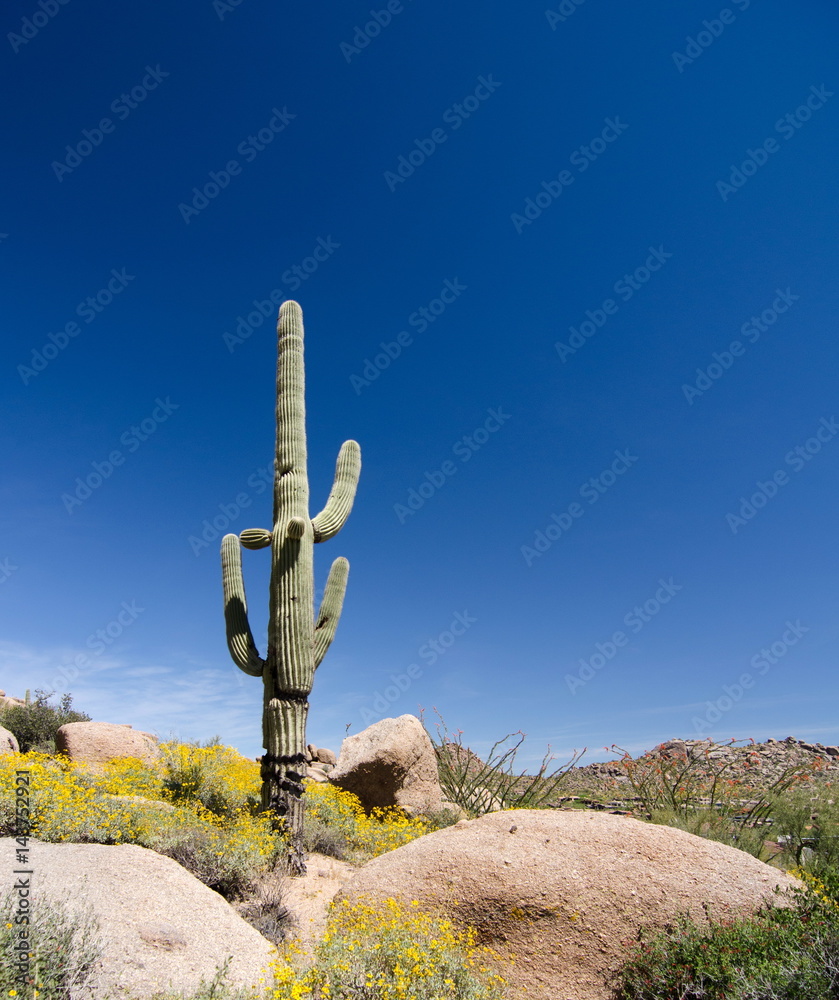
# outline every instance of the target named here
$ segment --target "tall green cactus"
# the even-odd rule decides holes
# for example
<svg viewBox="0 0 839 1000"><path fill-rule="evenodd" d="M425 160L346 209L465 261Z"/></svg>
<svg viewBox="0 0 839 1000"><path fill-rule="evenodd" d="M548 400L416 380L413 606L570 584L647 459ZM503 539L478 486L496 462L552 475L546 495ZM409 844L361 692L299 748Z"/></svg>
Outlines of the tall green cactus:
<svg viewBox="0 0 839 1000"><path fill-rule="evenodd" d="M339 452L333 486L325 508L310 520L306 454L302 309L296 302L288 301L281 306L278 319L277 426L273 516L273 530L251 529L223 537L221 548L227 641L233 661L246 674L263 677L263 737L265 749L261 766L263 809L272 809L291 837L289 865L292 874L305 873L305 855L302 844L303 800L308 702L315 672L334 637L342 607L349 567L348 561L340 556L331 566L317 619L314 614L313 545L336 536L350 514L357 486L361 462L359 445L353 440L345 441ZM239 544L249 549L272 547L267 657L260 658L249 626Z"/></svg>

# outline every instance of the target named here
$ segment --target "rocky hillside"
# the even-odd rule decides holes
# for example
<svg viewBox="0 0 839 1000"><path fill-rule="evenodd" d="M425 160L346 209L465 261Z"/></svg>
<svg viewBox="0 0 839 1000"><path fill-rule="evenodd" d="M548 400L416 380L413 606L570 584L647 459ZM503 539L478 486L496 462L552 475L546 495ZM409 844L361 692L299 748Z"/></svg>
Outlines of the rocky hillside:
<svg viewBox="0 0 839 1000"><path fill-rule="evenodd" d="M635 759L640 763L659 761L681 766L680 762L695 762L695 770L709 775L724 772L725 777L761 790L769 788L791 768L811 774L813 782L839 782L839 746L825 746L788 737L781 741L769 737L764 743L736 744L717 744L710 740L670 740ZM633 796L625 768L620 764L620 755L616 753L614 759L571 768L550 802L556 806L568 805L573 798L579 804L602 804L617 809ZM450 743L438 750L438 756L448 753L451 761L467 768L470 776L479 774L485 763L469 749ZM516 783L520 788L528 783L529 779L521 778Z"/></svg>

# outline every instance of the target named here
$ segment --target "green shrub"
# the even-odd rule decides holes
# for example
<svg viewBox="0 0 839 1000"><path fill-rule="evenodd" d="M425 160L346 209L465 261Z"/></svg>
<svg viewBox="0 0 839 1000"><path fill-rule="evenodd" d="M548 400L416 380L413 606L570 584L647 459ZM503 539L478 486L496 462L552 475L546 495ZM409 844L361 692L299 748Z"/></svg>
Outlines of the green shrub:
<svg viewBox="0 0 839 1000"><path fill-rule="evenodd" d="M17 896L10 890L1 901L0 938L0 993L3 997L16 996L23 1000L66 1000L67 996L79 995L101 954L101 946L97 943L98 924L91 911L70 903L69 897L50 900L38 898L28 912L31 922L28 926L29 967L28 973L15 967L14 948L20 941L21 924L16 923ZM22 975L26 978L23 984L20 979Z"/></svg>
<svg viewBox="0 0 839 1000"><path fill-rule="evenodd" d="M666 749L661 745L651 753L635 758L614 744L613 752L623 754L619 762L637 801L640 817L659 824L670 825L740 848L766 861L765 839L771 828L764 824L784 801L800 787L807 787L819 765L818 760L805 765L795 764L786 768L766 788L760 785L760 760L754 752L735 757L717 754L720 749L729 749L736 740L725 744L710 744L702 748ZM770 833L777 834L774 825ZM739 769L740 776L732 777Z"/></svg>
<svg viewBox="0 0 839 1000"><path fill-rule="evenodd" d="M555 759L548 748L537 775L529 776L524 772L517 776L513 770L516 755L526 736L521 732L507 735L493 745L485 763L462 744L462 731L458 730L456 740L451 740L442 716L437 713L440 721L437 725L437 740L429 733L437 758L439 780L445 799L461 807L471 819L499 809L530 809L543 807L555 799L562 783L585 751L576 752L569 762L551 773L547 773L549 762ZM518 740L502 752L505 743L517 736Z"/></svg>
<svg viewBox="0 0 839 1000"><path fill-rule="evenodd" d="M792 890L793 907L767 907L752 918L721 922L712 921L708 927L698 927L685 913L665 932L643 934L614 980L616 1000L828 1000L839 997L839 903L835 894L839 886L839 874L833 869L827 883L799 869L795 872L804 880L804 887Z"/></svg>
<svg viewBox="0 0 839 1000"><path fill-rule="evenodd" d="M0 710L0 725L14 734L18 742L21 753L34 750L50 754L54 752L55 735L60 727L68 723L84 721L90 721L91 717L83 713L71 710L72 696L65 692L57 706L49 703L54 693L36 689L34 702L20 706L13 706Z"/></svg>
<svg viewBox="0 0 839 1000"><path fill-rule="evenodd" d="M350 850L350 841L346 832L330 823L321 816L317 810L306 808L304 813L303 832L303 842L305 851L317 853L340 860L346 860Z"/></svg>
<svg viewBox="0 0 839 1000"><path fill-rule="evenodd" d="M830 867L839 864L839 794L829 786L791 788L786 794L777 796L772 801L772 838L782 844L783 850L775 861L789 865L801 865L809 857L815 855L818 865Z"/></svg>

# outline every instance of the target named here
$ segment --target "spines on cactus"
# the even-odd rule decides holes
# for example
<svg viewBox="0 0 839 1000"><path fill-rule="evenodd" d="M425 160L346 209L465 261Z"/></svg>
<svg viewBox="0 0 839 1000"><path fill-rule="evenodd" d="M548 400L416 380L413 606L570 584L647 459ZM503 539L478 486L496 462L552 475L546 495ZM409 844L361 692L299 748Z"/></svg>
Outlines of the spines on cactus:
<svg viewBox="0 0 839 1000"><path fill-rule="evenodd" d="M315 672L333 640L341 612L349 568L346 558L334 560L317 617L314 610L313 545L333 538L346 522L353 504L360 471L360 448L354 440L346 441L339 451L332 490L322 511L310 519L306 448L302 311L295 301L282 304L277 325L278 341L275 480L272 530L258 528L224 536L221 548L227 640L233 662L247 674L262 677L264 686L263 735L266 752L262 759L262 807L274 809L291 836L290 869L298 874L306 870L302 845L303 793L308 703ZM269 590L268 648L264 659L257 650L248 619L240 546L250 549L271 548L272 569Z"/></svg>

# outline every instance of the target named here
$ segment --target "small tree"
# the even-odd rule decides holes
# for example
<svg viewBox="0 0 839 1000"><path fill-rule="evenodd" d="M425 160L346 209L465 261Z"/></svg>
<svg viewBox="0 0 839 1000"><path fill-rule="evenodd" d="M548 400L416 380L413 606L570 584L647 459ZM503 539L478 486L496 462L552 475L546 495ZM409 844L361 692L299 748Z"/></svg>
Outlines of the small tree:
<svg viewBox="0 0 839 1000"><path fill-rule="evenodd" d="M0 725L13 733L18 742L21 752L38 751L46 753L53 753L55 736L59 728L68 723L92 720L89 715L71 709L72 697L69 693L63 694L57 706L49 703L55 692L36 690L34 702L28 699L26 705L16 705L0 710Z"/></svg>

